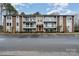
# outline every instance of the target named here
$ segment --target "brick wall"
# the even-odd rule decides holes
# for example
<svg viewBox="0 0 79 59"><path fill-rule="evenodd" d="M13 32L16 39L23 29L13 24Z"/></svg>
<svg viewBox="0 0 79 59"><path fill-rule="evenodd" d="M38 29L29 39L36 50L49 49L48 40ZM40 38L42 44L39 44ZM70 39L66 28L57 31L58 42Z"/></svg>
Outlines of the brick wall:
<svg viewBox="0 0 79 59"><path fill-rule="evenodd" d="M66 16L63 16L63 31L66 32Z"/></svg>
<svg viewBox="0 0 79 59"><path fill-rule="evenodd" d="M22 16L20 16L20 32L22 32Z"/></svg>
<svg viewBox="0 0 79 59"><path fill-rule="evenodd" d="M14 34L16 31L16 16L13 16L12 19L13 24L12 31Z"/></svg>

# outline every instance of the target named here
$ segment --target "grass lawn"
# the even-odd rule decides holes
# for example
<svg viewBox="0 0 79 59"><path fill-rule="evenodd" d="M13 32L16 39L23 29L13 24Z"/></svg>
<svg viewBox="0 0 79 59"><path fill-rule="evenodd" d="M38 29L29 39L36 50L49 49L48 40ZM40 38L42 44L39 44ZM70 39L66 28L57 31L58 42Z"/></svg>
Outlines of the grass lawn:
<svg viewBox="0 0 79 59"><path fill-rule="evenodd" d="M74 32L72 33L0 33L0 35L79 35L79 32Z"/></svg>

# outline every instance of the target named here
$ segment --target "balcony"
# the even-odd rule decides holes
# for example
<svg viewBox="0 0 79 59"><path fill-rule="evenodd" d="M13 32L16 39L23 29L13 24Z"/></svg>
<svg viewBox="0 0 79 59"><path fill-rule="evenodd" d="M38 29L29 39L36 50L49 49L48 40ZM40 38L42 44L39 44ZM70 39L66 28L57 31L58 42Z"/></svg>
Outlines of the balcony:
<svg viewBox="0 0 79 59"><path fill-rule="evenodd" d="M3 7L3 10L7 9L5 8L7 7Z"/></svg>
<svg viewBox="0 0 79 59"><path fill-rule="evenodd" d="M36 28L36 26L34 25L30 26L32 25L23 25L23 28Z"/></svg>
<svg viewBox="0 0 79 59"><path fill-rule="evenodd" d="M57 20L55 19L44 19L44 22L57 22Z"/></svg>
<svg viewBox="0 0 79 59"><path fill-rule="evenodd" d="M25 17L24 22L36 22L36 19L34 18L26 18Z"/></svg>
<svg viewBox="0 0 79 59"><path fill-rule="evenodd" d="M32 21L30 20L24 20L23 23L28 23L26 22L31 23L35 23L37 21L33 20Z"/></svg>
<svg viewBox="0 0 79 59"><path fill-rule="evenodd" d="M57 26L55 25L51 26L47 25L48 26L44 25L44 28L57 28Z"/></svg>

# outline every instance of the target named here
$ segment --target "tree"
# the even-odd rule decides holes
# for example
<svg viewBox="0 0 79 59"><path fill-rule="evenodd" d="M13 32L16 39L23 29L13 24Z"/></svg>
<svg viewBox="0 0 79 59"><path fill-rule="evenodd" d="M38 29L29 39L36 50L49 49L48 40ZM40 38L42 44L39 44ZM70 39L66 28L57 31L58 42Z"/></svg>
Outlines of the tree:
<svg viewBox="0 0 79 59"><path fill-rule="evenodd" d="M20 16L21 15L25 16L25 13L24 12L21 12Z"/></svg>
<svg viewBox="0 0 79 59"><path fill-rule="evenodd" d="M0 16L1 22L0 20L0 25L2 25L3 15L6 15L5 8L5 4L7 3L0 3ZM4 12L5 12L5 13L4 14Z"/></svg>
<svg viewBox="0 0 79 59"><path fill-rule="evenodd" d="M3 3L3 5L4 5L8 15L14 15L18 14L18 11L9 3Z"/></svg>
<svg viewBox="0 0 79 59"><path fill-rule="evenodd" d="M32 15L42 15L38 12L37 12Z"/></svg>
<svg viewBox="0 0 79 59"><path fill-rule="evenodd" d="M16 9L9 3L0 3L0 16L1 22L0 20L0 25L3 25L2 21L3 19L3 15L17 15L18 13Z"/></svg>
<svg viewBox="0 0 79 59"><path fill-rule="evenodd" d="M74 27L75 32L79 32L79 24L76 23Z"/></svg>

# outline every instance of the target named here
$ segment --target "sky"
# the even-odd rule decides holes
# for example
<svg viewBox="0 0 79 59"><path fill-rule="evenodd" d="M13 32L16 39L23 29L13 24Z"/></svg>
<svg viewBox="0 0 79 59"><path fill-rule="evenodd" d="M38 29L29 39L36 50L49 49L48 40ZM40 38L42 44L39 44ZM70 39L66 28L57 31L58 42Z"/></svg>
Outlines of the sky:
<svg viewBox="0 0 79 59"><path fill-rule="evenodd" d="M36 12L40 12L42 14L50 14L54 13L62 15L71 15L76 14L78 19L77 20L79 19L79 3L11 3L14 7L19 13L19 15L22 11L23 12L26 14L32 14ZM0 20L0 22L1 22L1 21Z"/></svg>
<svg viewBox="0 0 79 59"><path fill-rule="evenodd" d="M24 12L26 13L24 14L32 14L36 12L40 12L42 14L50 14L54 13L65 14L70 14L68 15L73 14L78 14L79 12L79 3L12 3L12 4L16 9L19 13Z"/></svg>

